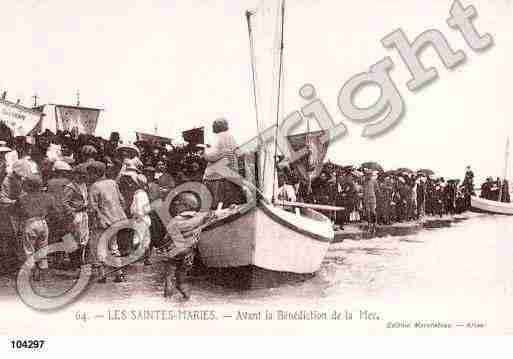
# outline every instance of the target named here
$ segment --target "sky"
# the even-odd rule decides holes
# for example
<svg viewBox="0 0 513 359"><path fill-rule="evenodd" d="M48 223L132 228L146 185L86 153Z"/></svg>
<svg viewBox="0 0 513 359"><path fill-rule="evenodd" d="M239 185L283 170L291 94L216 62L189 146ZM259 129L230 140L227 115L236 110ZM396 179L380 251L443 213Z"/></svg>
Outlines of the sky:
<svg viewBox="0 0 513 359"><path fill-rule="evenodd" d="M329 147L329 160L345 165L374 160L386 167L430 168L447 178L461 177L467 164L472 166L478 178L503 175L505 143L513 113L511 90L513 55L513 4L511 0L485 0L461 1L464 6L473 5L480 15L473 21L480 34L491 33L496 44L488 50L478 54L468 47L461 35L446 24L452 1L362 0L355 2L319 0L287 0L285 31L283 99L284 115L299 109L306 103L297 93L304 83L312 83L336 122L344 122L349 130L349 134ZM212 120L225 116L240 144L256 134L248 35L244 12L258 6L258 0L119 1L5 0L0 15L1 46L0 65L0 90L8 91L8 99L31 106L33 94L38 93L40 103L75 104L77 89L81 94L81 105L104 108L97 132L106 136L113 130L119 131L125 139L132 140L136 131L153 132L156 126L160 135L180 139L180 132L195 126L206 126L209 141ZM395 62L391 75L406 105L406 112L398 126L384 136L371 140L361 137L363 126L344 117L337 107L337 96L344 83L354 75L365 71L388 55ZM437 67L439 79L413 93L405 86L411 75L396 51L384 48L379 40L399 28L412 40L427 29L438 29L445 35L453 49L465 51L468 61L452 70L447 70L430 47L425 50L421 57L426 66ZM371 105L380 94L375 88L366 88L356 99L357 103Z"/></svg>

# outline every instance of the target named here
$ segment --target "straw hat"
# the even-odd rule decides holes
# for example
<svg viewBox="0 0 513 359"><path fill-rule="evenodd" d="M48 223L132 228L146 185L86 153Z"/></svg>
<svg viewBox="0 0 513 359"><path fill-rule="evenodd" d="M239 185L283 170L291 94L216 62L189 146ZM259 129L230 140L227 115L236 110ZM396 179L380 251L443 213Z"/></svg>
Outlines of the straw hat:
<svg viewBox="0 0 513 359"><path fill-rule="evenodd" d="M138 147L132 144L121 144L116 148L116 152L118 155L124 152L127 153L137 156L140 156L140 151Z"/></svg>
<svg viewBox="0 0 513 359"><path fill-rule="evenodd" d="M62 160L56 160L53 166L53 170L56 171L71 171L72 169L72 167L66 162Z"/></svg>

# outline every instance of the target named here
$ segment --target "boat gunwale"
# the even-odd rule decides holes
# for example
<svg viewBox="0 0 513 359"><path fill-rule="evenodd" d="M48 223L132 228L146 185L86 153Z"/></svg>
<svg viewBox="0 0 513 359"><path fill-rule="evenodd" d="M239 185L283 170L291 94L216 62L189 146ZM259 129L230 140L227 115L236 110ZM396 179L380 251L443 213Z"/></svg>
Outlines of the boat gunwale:
<svg viewBox="0 0 513 359"><path fill-rule="evenodd" d="M219 220L214 222L203 230L203 232L207 232L218 227L222 226L232 222L259 209L266 215L276 222L298 233L305 235L312 239L317 241L331 243L334 239L335 235L331 238L306 230L284 219L277 215L267 208L264 204L259 203L259 204L245 211L239 211L229 215ZM316 219L310 217L306 217L313 221L323 222ZM327 218L320 213L313 210L311 211L322 216L327 219Z"/></svg>
<svg viewBox="0 0 513 359"><path fill-rule="evenodd" d="M486 199L475 196L471 196L471 200L477 203L481 203L485 206L495 208L498 210L494 211L491 209L483 209L478 207L471 202L471 207L472 211L485 213L502 215L511 216L513 215L513 203L500 202ZM512 212L508 213L504 212L504 210L509 210Z"/></svg>

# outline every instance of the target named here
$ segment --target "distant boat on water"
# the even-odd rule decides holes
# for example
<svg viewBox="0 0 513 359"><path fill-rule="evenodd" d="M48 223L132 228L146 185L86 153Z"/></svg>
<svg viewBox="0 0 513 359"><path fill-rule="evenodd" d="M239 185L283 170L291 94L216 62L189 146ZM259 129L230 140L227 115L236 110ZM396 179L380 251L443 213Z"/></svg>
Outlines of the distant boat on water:
<svg viewBox="0 0 513 359"><path fill-rule="evenodd" d="M471 208L473 211L491 213L496 214L509 215L513 215L513 203L502 202L502 199L505 194L503 192L503 187L501 182L499 192L499 200L495 201L475 196L471 196ZM504 161L504 171L503 182L507 177L509 157L509 137L506 142L506 147Z"/></svg>
<svg viewBox="0 0 513 359"><path fill-rule="evenodd" d="M497 214L508 215L513 215L513 203L507 203L489 200L475 196L471 196L471 204L472 210L477 211Z"/></svg>

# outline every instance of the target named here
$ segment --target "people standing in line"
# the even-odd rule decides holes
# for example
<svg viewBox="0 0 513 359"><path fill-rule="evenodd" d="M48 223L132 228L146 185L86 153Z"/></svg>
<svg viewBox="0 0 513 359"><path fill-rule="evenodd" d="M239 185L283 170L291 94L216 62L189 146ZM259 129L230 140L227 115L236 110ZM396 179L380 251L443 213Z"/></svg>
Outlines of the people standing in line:
<svg viewBox="0 0 513 359"><path fill-rule="evenodd" d="M500 195L501 196L500 190L502 186L502 182L500 178L498 177L497 177L492 187L492 200L497 201L501 201Z"/></svg>
<svg viewBox="0 0 513 359"><path fill-rule="evenodd" d="M230 178L237 179L239 172L239 166L237 156L237 150L238 146L235 139L229 130L228 120L221 118L214 121L213 126L213 132L216 136L215 141L213 145L205 149L203 156L208 163L204 175L204 180L205 184L209 189L213 197L212 209L216 209L221 203L225 208L231 205L240 203L240 189L237 184L230 181Z"/></svg>
<svg viewBox="0 0 513 359"><path fill-rule="evenodd" d="M444 193L445 199L445 209L447 214L455 214L456 212L456 198L458 181L456 180L449 180L446 185Z"/></svg>
<svg viewBox="0 0 513 359"><path fill-rule="evenodd" d="M475 196L474 185L474 174L469 164L466 168L465 176L464 179L463 184L465 201L465 205L466 209L470 209L471 205L471 196Z"/></svg>
<svg viewBox="0 0 513 359"><path fill-rule="evenodd" d="M374 233L376 229L376 220L377 222L376 209L378 192L379 190L377 180L377 174L374 172L369 170L366 174L366 178L363 185L363 205L365 213L366 218L368 222L369 228L369 232Z"/></svg>
<svg viewBox="0 0 513 359"><path fill-rule="evenodd" d="M442 217L444 213L444 188L442 185L442 180L444 179L439 179L435 184L433 195L433 215L438 215L436 216Z"/></svg>
<svg viewBox="0 0 513 359"><path fill-rule="evenodd" d="M417 202L417 218L420 218L424 217L426 210L425 212L426 196L426 177L422 176L421 176L416 180L417 186L416 193L417 199L416 204Z"/></svg>
<svg viewBox="0 0 513 359"><path fill-rule="evenodd" d="M384 217L385 219L385 202L386 204L384 189L384 182L382 179L378 178L377 185L378 183L378 189L376 199L376 210L377 224L383 225L385 222Z"/></svg>
<svg viewBox="0 0 513 359"><path fill-rule="evenodd" d="M505 178L502 182L502 196L501 201L505 203L510 203L509 182L508 184L508 182Z"/></svg>
<svg viewBox="0 0 513 359"><path fill-rule="evenodd" d="M434 213L434 196L435 184L433 179L430 175L426 180L426 193L425 210L427 215L433 215Z"/></svg>
<svg viewBox="0 0 513 359"><path fill-rule="evenodd" d="M393 200L393 183L390 177L387 175L380 185L380 190L382 202L381 208L382 208L381 216L381 220L383 224L387 225L391 224L392 216L392 208L391 208Z"/></svg>
<svg viewBox="0 0 513 359"><path fill-rule="evenodd" d="M398 177L397 189L398 195L397 200L398 198L396 209L397 207L397 215L399 221L408 221L408 214L409 206L408 202L411 195L407 185L406 180L402 175Z"/></svg>
<svg viewBox="0 0 513 359"><path fill-rule="evenodd" d="M417 204L417 182L414 176L412 175L411 174L410 179L411 196L410 201L410 220L414 220L418 219Z"/></svg>

